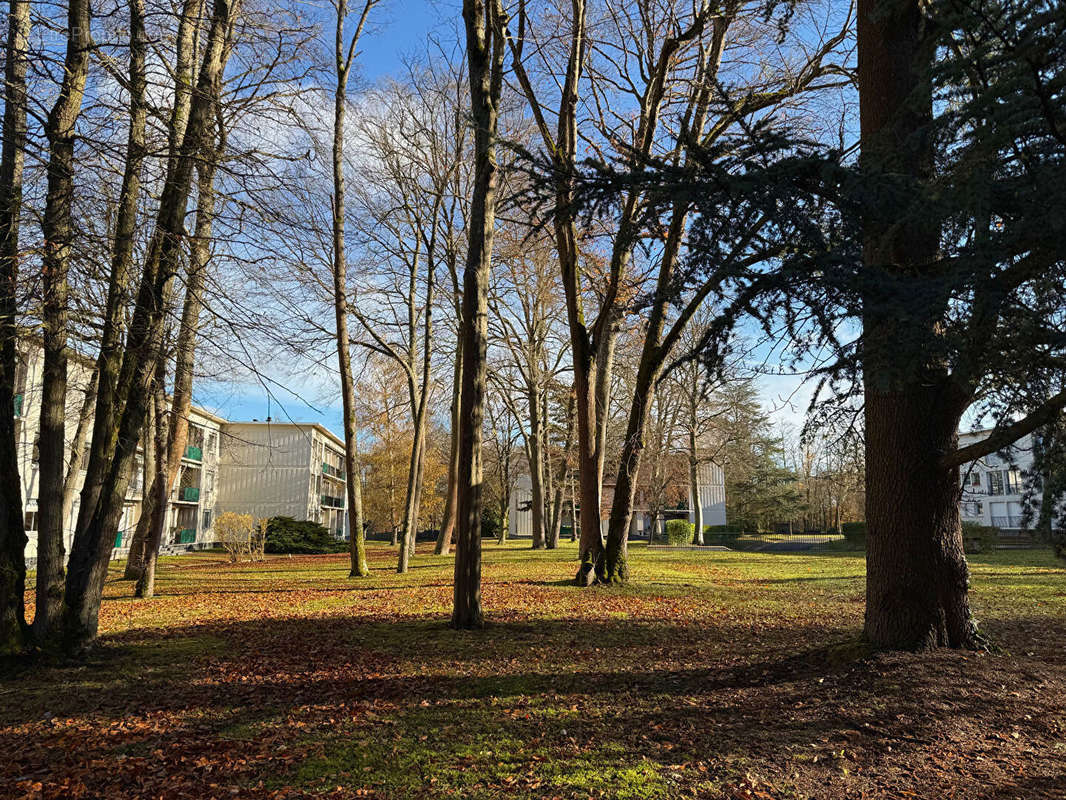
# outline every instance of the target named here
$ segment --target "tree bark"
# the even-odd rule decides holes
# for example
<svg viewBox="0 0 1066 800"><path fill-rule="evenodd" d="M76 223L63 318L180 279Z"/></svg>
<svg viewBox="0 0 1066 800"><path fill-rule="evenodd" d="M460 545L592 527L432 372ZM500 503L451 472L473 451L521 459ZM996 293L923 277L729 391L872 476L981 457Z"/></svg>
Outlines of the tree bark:
<svg viewBox="0 0 1066 800"><path fill-rule="evenodd" d="M68 275L74 234L73 214L75 129L80 113L89 66L90 36L90 14L88 0L72 0L68 5L66 54L60 91L44 126L48 142L47 193L42 228L44 239L41 273L43 340L43 377L39 429L38 523L36 609L33 625L34 638L42 644L50 639L59 620L63 593L65 549L63 508L66 456L65 428L67 391L69 297Z"/></svg>
<svg viewBox="0 0 1066 800"><path fill-rule="evenodd" d="M177 481L188 437L196 349L200 318L203 308L203 289L210 257L216 202L214 183L218 160L224 146L224 134L220 131L220 141L205 148L198 168L197 207L194 237L190 250L186 282L186 291L175 349L175 369L173 393L167 430L165 470L158 473L163 485L157 488L156 505L153 509L149 536L145 544L143 568L135 589L135 596L145 598L153 597L156 566L171 494Z"/></svg>
<svg viewBox="0 0 1066 800"><path fill-rule="evenodd" d="M500 0L463 0L463 16L465 21L472 119L475 127L474 161L475 174L470 213L467 255L463 278L462 353L463 367L460 415L463 422L459 449L458 518L455 561L452 626L461 629L479 628L484 624L481 603L481 522L483 498L483 478L481 458L484 399L487 376L487 297L494 232L498 177L496 154L497 123L502 81L505 21Z"/></svg>
<svg viewBox="0 0 1066 800"><path fill-rule="evenodd" d="M17 284L19 261L19 232L21 215L24 155L26 140L26 80L30 18L29 0L10 0L8 8L8 26L5 55L3 141L0 159L0 472L7 477L0 482L0 656L11 655L23 649L29 633L25 617L25 535L14 414L15 381L17 370Z"/></svg>
<svg viewBox="0 0 1066 800"><path fill-rule="evenodd" d="M116 391L117 405L122 408L113 458L104 467L105 478L97 493L99 500L87 505L85 491L70 561L64 601L64 642L68 650L84 649L96 637L100 600L112 542L107 538L118 523L130 477L139 432L143 424L148 402L148 389L162 335L164 300L179 268L187 204L194 165L200 153L220 85L225 45L236 7L228 0L214 0L208 40L176 168L166 178L160 199L156 225L137 296Z"/></svg>
<svg viewBox="0 0 1066 800"><path fill-rule="evenodd" d="M161 540L161 532L164 528L169 505L168 474L171 451L168 446L170 442L169 433L173 420L174 410L170 412L171 421L167 422L167 404L165 388L166 370L166 359L160 357L152 389L152 406L156 424L153 431L156 457L153 461L154 472L151 485L146 494L137 528L138 535L142 533L142 565L134 590L134 597L149 598L153 596L155 572Z"/></svg>
<svg viewBox="0 0 1066 800"><path fill-rule="evenodd" d="M700 500L699 469L700 463L697 448L695 413L690 420L689 441L689 463L690 493L693 505L694 535L693 543L697 545L705 545L702 511L702 505Z"/></svg>
<svg viewBox="0 0 1066 800"><path fill-rule="evenodd" d="M72 512L74 499L77 493L78 477L85 459L86 444L89 430L91 426L99 375L94 368L84 395L74 435L70 447L70 456L64 483L62 514L64 530Z"/></svg>
<svg viewBox="0 0 1066 800"><path fill-rule="evenodd" d="M907 363L909 350L901 358L895 335L895 308L869 289L864 306L863 356L867 481L867 595L865 637L878 648L921 650L942 646L967 647L977 643L968 603L968 571L964 554L958 508L960 493L958 467L942 465L940 457L957 449L957 426L970 398L951 382L946 365L930 358L924 363ZM932 118L931 62L936 48L931 25L915 0L860 0L858 12L861 165L870 172L909 176L919 186L933 175L934 150L928 126ZM869 214L864 221L863 264L872 275L882 270L898 277L921 275L938 257L940 230L939 221L912 212L904 223ZM944 309L933 309L912 333L935 343Z"/></svg>
<svg viewBox="0 0 1066 800"><path fill-rule="evenodd" d="M348 508L350 569L349 577L364 577L370 574L366 556L358 443L358 430L355 405L355 384L350 356L345 238L344 129L348 80L357 45L374 0L369 0L365 3L356 29L349 44L345 44L344 24L348 13L347 0L337 0L335 36L335 70L334 123L332 149L333 195L332 233L333 243L333 293L336 339L344 421L345 447L346 491Z"/></svg>
<svg viewBox="0 0 1066 800"><path fill-rule="evenodd" d="M546 524L544 515L545 509L544 472L544 436L539 387L531 383L527 388L527 399L530 427L528 457L531 487L532 549L544 549Z"/></svg>
<svg viewBox="0 0 1066 800"><path fill-rule="evenodd" d="M435 547L435 554L440 555L450 553L457 514L458 468L457 458L461 423L459 413L462 374L461 343L458 343L453 368L453 382L451 408L451 428L448 485L441 529Z"/></svg>
<svg viewBox="0 0 1066 800"><path fill-rule="evenodd" d="M155 444L159 437L160 428L155 416L155 403L149 406L141 436L143 457L142 466L142 499L138 522L130 542L123 579L135 581L139 579L144 566L145 543L148 537L153 496L150 490L156 475L156 448Z"/></svg>
<svg viewBox="0 0 1066 800"><path fill-rule="evenodd" d="M126 157L117 210L107 295L100 348L97 360L98 385L93 422L92 441L82 490L76 531L82 528L87 514L96 505L109 462L114 453L117 433L117 417L120 410L116 394L124 326L126 294L130 283L142 167L146 153L145 137L147 110L145 99L146 81L145 55L147 47L146 43L143 0L130 0L129 125ZM127 562L126 577L131 579L139 576L140 564L134 564L137 574L130 575L131 565Z"/></svg>

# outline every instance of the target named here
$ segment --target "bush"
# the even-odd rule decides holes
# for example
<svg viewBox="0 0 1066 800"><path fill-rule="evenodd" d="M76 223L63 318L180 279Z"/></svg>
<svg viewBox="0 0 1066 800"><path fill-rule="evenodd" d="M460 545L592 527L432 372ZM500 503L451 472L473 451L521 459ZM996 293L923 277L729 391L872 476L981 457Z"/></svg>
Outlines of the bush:
<svg viewBox="0 0 1066 800"><path fill-rule="evenodd" d="M999 538L999 528L987 526L972 522L962 522L962 529L964 552L969 554L995 551Z"/></svg>
<svg viewBox="0 0 1066 800"><path fill-rule="evenodd" d="M677 519L667 520L665 527L665 532L667 544L672 545L688 545L692 543L694 536L694 525L685 520Z"/></svg>
<svg viewBox="0 0 1066 800"><path fill-rule="evenodd" d="M349 548L346 542L336 540L324 526L310 521L298 521L290 517L278 516L270 519L267 525L265 551L269 553L288 554L316 554L342 552Z"/></svg>
<svg viewBox="0 0 1066 800"><path fill-rule="evenodd" d="M214 527L218 543L227 553L231 562L236 562L240 559L257 555L257 545L255 533L255 523L251 515L243 515L232 512L224 512L217 517Z"/></svg>
<svg viewBox="0 0 1066 800"><path fill-rule="evenodd" d="M704 531L704 543L708 545L718 545L729 546L734 545L739 537L745 532L741 526L730 524L724 525L713 525L705 526Z"/></svg>
<svg viewBox="0 0 1066 800"><path fill-rule="evenodd" d="M846 541L852 545L865 547L867 535L867 527L865 521L861 522L854 522L844 523L841 527L841 531Z"/></svg>

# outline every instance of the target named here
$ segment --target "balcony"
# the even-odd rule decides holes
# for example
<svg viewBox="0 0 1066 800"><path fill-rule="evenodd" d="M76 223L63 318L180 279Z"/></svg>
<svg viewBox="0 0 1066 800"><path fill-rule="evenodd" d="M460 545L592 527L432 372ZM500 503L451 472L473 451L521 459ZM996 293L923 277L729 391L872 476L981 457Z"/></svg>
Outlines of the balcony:
<svg viewBox="0 0 1066 800"><path fill-rule="evenodd" d="M203 452L201 447L200 447L190 445L185 448L184 457L186 459L194 461L202 462L203 458Z"/></svg>
<svg viewBox="0 0 1066 800"><path fill-rule="evenodd" d="M325 475L337 478L341 480L345 480L345 471L343 467L335 467L326 462L322 462L322 473Z"/></svg>
<svg viewBox="0 0 1066 800"><path fill-rule="evenodd" d="M1009 515L1007 516L992 516L991 520L992 526L1005 529L1018 529L1022 528L1022 518L1019 516Z"/></svg>
<svg viewBox="0 0 1066 800"><path fill-rule="evenodd" d="M19 418L22 416L24 400L24 394L14 394L14 417Z"/></svg>
<svg viewBox="0 0 1066 800"><path fill-rule="evenodd" d="M200 489L195 487L187 487L180 490L179 501L184 502L198 502L200 497Z"/></svg>
<svg viewBox="0 0 1066 800"><path fill-rule="evenodd" d="M324 494L320 497L322 506L340 508L344 508L345 500L344 496L338 497Z"/></svg>

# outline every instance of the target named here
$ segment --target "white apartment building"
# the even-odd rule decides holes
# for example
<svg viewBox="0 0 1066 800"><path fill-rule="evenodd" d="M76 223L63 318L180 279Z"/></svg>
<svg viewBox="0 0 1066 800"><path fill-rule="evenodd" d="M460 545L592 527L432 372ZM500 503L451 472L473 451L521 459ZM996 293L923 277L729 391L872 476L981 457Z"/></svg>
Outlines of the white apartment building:
<svg viewBox="0 0 1066 800"><path fill-rule="evenodd" d="M212 528L219 456L219 432L222 418L194 406L190 412L188 442L168 508L163 544L203 547L213 542ZM17 365L15 385L15 425L26 532L28 539L25 555L30 564L35 563L37 552L39 467L38 450L41 397L43 382L43 350L39 341L24 336L17 342ZM68 363L68 398L66 406L65 430L68 450L73 446L79 419L95 364L91 359L72 351ZM119 528L115 533L114 556L124 556L140 515L145 487L142 455L138 453ZM75 482L75 492L70 512L64 523L66 553L70 552L85 474L85 459ZM91 447L92 417L87 422L85 449Z"/></svg>
<svg viewBox="0 0 1066 800"><path fill-rule="evenodd" d="M712 462L705 462L698 467L699 499L704 527L726 525L725 490L725 479L722 467ZM532 497L530 476L523 466L512 493L509 508L509 535L532 537ZM638 485L630 528L630 536L647 538L654 523L661 534L666 519L686 518L692 523L695 518L693 497L689 498L688 509L663 511L659 520L653 520L648 505L645 488ZM601 516L602 533L606 536L609 510L613 498L614 486L613 481L606 481L603 488L603 502L604 512ZM571 524L567 502L563 525Z"/></svg>
<svg viewBox="0 0 1066 800"><path fill-rule="evenodd" d="M960 513L963 520L1000 528L1004 537L1019 535L1023 528L1024 497L1033 467L1033 440L1030 434L999 453L986 456L961 468L962 491ZM984 440L992 430L979 430L973 432L960 434L960 446L966 446Z"/></svg>
<svg viewBox="0 0 1066 800"><path fill-rule="evenodd" d="M318 423L253 422L226 422L222 427L223 443L217 508L220 513L228 511L252 515L258 518L284 516L321 523L339 539L347 538L346 487L343 441Z"/></svg>

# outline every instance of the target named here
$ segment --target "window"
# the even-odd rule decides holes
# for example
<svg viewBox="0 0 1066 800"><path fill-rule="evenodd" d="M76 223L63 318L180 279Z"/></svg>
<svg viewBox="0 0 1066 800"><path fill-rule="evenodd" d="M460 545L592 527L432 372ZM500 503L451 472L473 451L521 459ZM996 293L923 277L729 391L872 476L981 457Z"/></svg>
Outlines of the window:
<svg viewBox="0 0 1066 800"><path fill-rule="evenodd" d="M202 518L203 522L201 530L205 531L211 528L212 520L212 514L211 510L204 510Z"/></svg>
<svg viewBox="0 0 1066 800"><path fill-rule="evenodd" d="M970 487L979 488L981 485L981 474L976 470L970 470L968 477L968 483Z"/></svg>
<svg viewBox="0 0 1066 800"><path fill-rule="evenodd" d="M38 530L38 513L35 509L34 511L25 511L25 530L29 532Z"/></svg>
<svg viewBox="0 0 1066 800"><path fill-rule="evenodd" d="M215 474L212 470L205 473L204 488L206 492L214 492L214 484Z"/></svg>
<svg viewBox="0 0 1066 800"><path fill-rule="evenodd" d="M1006 471L1006 483L1008 493L1017 494L1022 492L1022 485L1020 472L1014 468L1010 470Z"/></svg>
<svg viewBox="0 0 1066 800"><path fill-rule="evenodd" d="M992 495L1000 495L1004 494L1004 473L999 470L988 472L988 492Z"/></svg>

